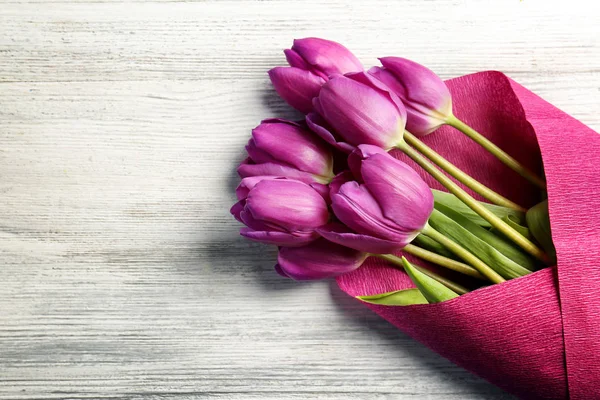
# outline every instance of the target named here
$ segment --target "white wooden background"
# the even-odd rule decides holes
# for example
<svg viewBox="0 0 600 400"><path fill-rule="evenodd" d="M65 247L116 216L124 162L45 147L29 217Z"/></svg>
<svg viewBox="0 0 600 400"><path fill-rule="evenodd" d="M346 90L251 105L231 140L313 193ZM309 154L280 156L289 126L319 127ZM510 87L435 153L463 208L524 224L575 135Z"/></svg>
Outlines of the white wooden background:
<svg viewBox="0 0 600 400"><path fill-rule="evenodd" d="M503 0L494 1L224 0L220 1L1 0L0 11L0 399L327 399L506 399L510 396L442 359L344 295L331 282L297 283L282 279L272 271L275 254L271 248L247 242L237 235L238 224L228 215L237 179L234 171L252 127L269 116L297 117L275 95L265 74L269 67L285 63L281 52L294 37L321 36L342 41L367 65L376 63L376 56L401 55L423 62L446 78L485 69L500 69L592 127L600 129L600 38L595 1Z"/></svg>

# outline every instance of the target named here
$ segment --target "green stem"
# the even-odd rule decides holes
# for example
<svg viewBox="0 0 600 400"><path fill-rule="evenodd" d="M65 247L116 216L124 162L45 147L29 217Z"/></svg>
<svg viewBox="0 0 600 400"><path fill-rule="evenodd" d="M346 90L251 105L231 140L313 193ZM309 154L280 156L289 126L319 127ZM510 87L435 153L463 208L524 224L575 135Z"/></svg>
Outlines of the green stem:
<svg viewBox="0 0 600 400"><path fill-rule="evenodd" d="M427 224L422 233L430 237L446 247L451 251L476 269L493 283L500 283L506 280L490 267L482 261L460 245L428 225Z"/></svg>
<svg viewBox="0 0 600 400"><path fill-rule="evenodd" d="M428 158L446 172L472 190L496 205L511 208L519 211L526 212L526 209L506 198L479 182L447 160L409 132L405 130L404 135L406 142Z"/></svg>
<svg viewBox="0 0 600 400"><path fill-rule="evenodd" d="M497 146L495 144L465 123L457 118L452 114L446 121L446 123L462 132L487 150L507 166L537 186L543 189L546 189L546 181L540 177Z"/></svg>
<svg viewBox="0 0 600 400"><path fill-rule="evenodd" d="M535 257L546 263L550 262L548 256L537 246L499 218L471 196L438 169L426 158L402 140L397 146L399 148L452 193L475 212L508 238Z"/></svg>
<svg viewBox="0 0 600 400"><path fill-rule="evenodd" d="M464 294L469 292L470 290L463 286L449 280L433 272L419 266L413 265L416 269L435 280L439 282L450 289L459 294ZM390 254L369 254L371 255L385 260L391 263L404 269L403 264L401 258Z"/></svg>
<svg viewBox="0 0 600 400"><path fill-rule="evenodd" d="M412 255L424 260L454 271L479 279L486 279L481 273L471 266L466 264L435 253L417 246L408 243L402 250L404 252Z"/></svg>

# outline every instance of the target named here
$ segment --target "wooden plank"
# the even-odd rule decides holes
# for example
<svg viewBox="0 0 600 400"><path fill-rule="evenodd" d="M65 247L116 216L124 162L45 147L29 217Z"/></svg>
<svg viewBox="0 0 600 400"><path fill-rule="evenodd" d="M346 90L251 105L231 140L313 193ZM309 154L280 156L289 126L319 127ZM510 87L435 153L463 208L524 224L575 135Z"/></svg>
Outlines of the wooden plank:
<svg viewBox="0 0 600 400"><path fill-rule="evenodd" d="M382 1L375 7L368 2L352 1L277 1L267 2L243 0L239 1L120 3L71 3L5 4L0 15L3 33L0 39L3 60L0 78L5 81L143 80L166 79L188 80L211 79L247 79L262 76L269 67L284 62L281 49L289 45L292 38L313 35L333 38L347 44L367 64L374 64L377 56L399 54L422 61L446 78L485 69L498 69L519 76L551 77L567 73L586 79L599 72L598 37L594 15L585 2L571 4L563 1L473 2L442 0L434 2Z"/></svg>

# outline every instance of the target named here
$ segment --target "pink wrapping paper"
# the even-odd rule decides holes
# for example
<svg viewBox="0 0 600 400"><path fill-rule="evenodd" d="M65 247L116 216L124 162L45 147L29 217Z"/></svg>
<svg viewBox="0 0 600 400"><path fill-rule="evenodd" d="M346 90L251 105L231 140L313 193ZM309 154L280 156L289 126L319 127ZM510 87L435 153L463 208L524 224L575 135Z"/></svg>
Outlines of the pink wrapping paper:
<svg viewBox="0 0 600 400"><path fill-rule="evenodd" d="M446 81L452 93L456 115L485 135L520 161L535 170L541 171L542 159L548 184L548 198L553 238L557 251L557 265L511 281L477 290L444 303L401 307L367 305L382 317L449 360L524 399L600 399L600 244L600 180L596 174L600 166L600 135L499 72L482 72ZM426 143L480 181L524 206L531 206L539 201L539 191L459 132L449 127L444 127L424 139ZM380 260L370 259L361 269L338 278L339 287L351 296L375 294L414 286L405 274ZM441 189L440 185L415 165L425 180L433 187ZM403 154L394 155L410 163Z"/></svg>

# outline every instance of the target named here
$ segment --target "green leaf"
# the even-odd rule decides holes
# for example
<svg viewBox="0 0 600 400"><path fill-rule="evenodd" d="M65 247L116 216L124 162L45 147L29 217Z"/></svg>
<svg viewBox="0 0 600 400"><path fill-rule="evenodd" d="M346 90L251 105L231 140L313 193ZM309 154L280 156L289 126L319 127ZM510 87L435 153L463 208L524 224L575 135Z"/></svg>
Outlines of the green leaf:
<svg viewBox="0 0 600 400"><path fill-rule="evenodd" d="M422 234L419 234L412 242L412 244L446 257L457 260L459 258L455 254L451 252L444 246L433 239L429 237Z"/></svg>
<svg viewBox="0 0 600 400"><path fill-rule="evenodd" d="M438 303L458 297L459 295L439 282L419 271L406 260L406 258L402 257L402 262L406 272L425 298L430 303Z"/></svg>
<svg viewBox="0 0 600 400"><path fill-rule="evenodd" d="M518 265L530 271L536 270L539 265L538 261L523 251L511 241L500 235L498 235L479 226L461 214L443 205L436 203L435 208L442 213L456 222L472 234L487 244ZM459 245L462 242L458 241ZM490 263L489 265L493 267Z"/></svg>
<svg viewBox="0 0 600 400"><path fill-rule="evenodd" d="M529 230L527 226L521 225L512 215L508 215L504 217L501 219L518 232L523 236L530 240L534 239Z"/></svg>
<svg viewBox="0 0 600 400"><path fill-rule="evenodd" d="M536 239L532 235L528 227L519 224L511 215L508 215L504 217L503 216L502 220L522 235L531 241L533 241ZM498 236L505 238L506 237L493 226L489 231L493 233Z"/></svg>
<svg viewBox="0 0 600 400"><path fill-rule="evenodd" d="M540 244L549 256L556 262L556 251L552 240L551 229L548 206L548 201L544 200L528 210L526 217L530 232L533 236Z"/></svg>
<svg viewBox="0 0 600 400"><path fill-rule="evenodd" d="M436 203L443 205L461 214L473 222L482 227L487 228L491 227L490 223L481 217L454 195L450 193L433 189L432 192ZM525 213L521 211L484 202L478 202L501 219L508 216L511 216L511 220L520 225L525 224Z"/></svg>
<svg viewBox="0 0 600 400"><path fill-rule="evenodd" d="M394 291L375 295L365 296L357 296L358 299L371 304L375 304L393 306L402 306L420 304L428 304L426 299L418 289L408 289L404 290Z"/></svg>
<svg viewBox="0 0 600 400"><path fill-rule="evenodd" d="M456 221L435 208L429 219L429 224L435 229L459 244L481 260L493 269L505 279L510 279L528 275L531 271L518 264L503 254L488 243L477 236L472 232L473 226L464 227ZM476 228L484 231L489 234L487 230L473 224Z"/></svg>

